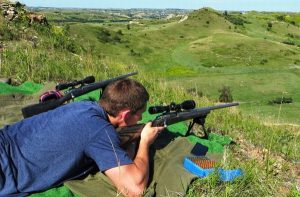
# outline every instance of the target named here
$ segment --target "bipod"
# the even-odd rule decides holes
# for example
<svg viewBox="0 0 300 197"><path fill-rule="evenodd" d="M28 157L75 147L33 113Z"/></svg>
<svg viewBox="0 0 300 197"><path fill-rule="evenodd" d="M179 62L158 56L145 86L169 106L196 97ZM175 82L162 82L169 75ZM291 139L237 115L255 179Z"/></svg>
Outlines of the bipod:
<svg viewBox="0 0 300 197"><path fill-rule="evenodd" d="M205 120L206 116L202 117L198 117L193 119L193 120L194 121L189 124L186 136L189 135L192 129L195 124L201 125L204 133L204 136L201 138L206 139L208 139L208 131L206 129L205 124Z"/></svg>

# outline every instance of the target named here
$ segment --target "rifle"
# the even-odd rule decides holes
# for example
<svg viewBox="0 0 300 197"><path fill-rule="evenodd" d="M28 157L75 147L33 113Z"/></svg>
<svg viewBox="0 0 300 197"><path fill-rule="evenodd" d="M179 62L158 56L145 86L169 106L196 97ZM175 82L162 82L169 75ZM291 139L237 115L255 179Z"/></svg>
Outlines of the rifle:
<svg viewBox="0 0 300 197"><path fill-rule="evenodd" d="M190 124L188 128L187 135L188 135L195 124L198 124L202 126L204 133L204 138L206 139L208 138L208 134L204 126L206 117L212 110L230 107L239 105L239 103L232 103L213 106L204 107L195 109L195 103L192 99L179 104L172 103L167 106L157 106L149 108L149 113L159 113L165 111L164 113L156 117L152 122L152 126L162 126L166 127L173 124L184 121L192 119L193 120ZM146 124L135 124L137 125L116 128L118 133L122 147L125 147L131 143L139 138L142 130Z"/></svg>
<svg viewBox="0 0 300 197"><path fill-rule="evenodd" d="M74 82L56 86L57 89L63 89L72 86L73 88L67 92L67 94L56 100L46 101L46 102L30 105L23 108L22 109L22 113L24 118L27 118L37 114L51 110L56 108L62 105L66 102L77 97L98 89L102 89L106 87L109 83L132 76L137 74L137 72L134 72L127 74L106 80L88 84L87 85L83 85L84 83L88 83L93 80L92 77L88 77L78 82L79 81L74 81ZM76 85L80 84L82 85L78 88L74 88L75 84Z"/></svg>

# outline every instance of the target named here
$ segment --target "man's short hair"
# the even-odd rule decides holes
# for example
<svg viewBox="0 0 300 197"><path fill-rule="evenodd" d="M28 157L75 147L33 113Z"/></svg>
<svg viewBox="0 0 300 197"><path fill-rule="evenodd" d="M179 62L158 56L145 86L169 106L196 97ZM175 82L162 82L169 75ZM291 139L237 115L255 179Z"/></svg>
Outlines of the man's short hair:
<svg viewBox="0 0 300 197"><path fill-rule="evenodd" d="M116 117L121 110L126 109L130 109L133 114L147 106L146 105L149 99L149 95L147 91L144 86L140 83L134 80L130 79L122 79L124 80L120 80L110 83L104 90L100 100L100 104L105 110L109 115Z"/></svg>

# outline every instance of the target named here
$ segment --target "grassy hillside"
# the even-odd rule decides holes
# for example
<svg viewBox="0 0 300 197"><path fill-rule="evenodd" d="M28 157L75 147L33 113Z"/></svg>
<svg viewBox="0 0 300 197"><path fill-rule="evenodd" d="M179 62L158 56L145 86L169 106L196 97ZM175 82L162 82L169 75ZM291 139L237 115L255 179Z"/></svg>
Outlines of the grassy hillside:
<svg viewBox="0 0 300 197"><path fill-rule="evenodd" d="M0 35L5 47L1 55L0 77L12 77L15 83L31 80L44 83L75 80L91 74L98 80L134 71L140 71L138 78L149 90L152 104L167 103L174 101L178 102L188 99L195 99L198 107L212 105L217 102L220 94L218 90L225 85L230 87L234 100L242 103L239 107L228 110L221 110L211 113L207 119L207 126L214 132L231 136L238 145L226 147L224 159L220 165L225 168L241 167L245 172L243 178L232 183L219 182L216 176L197 180L190 188L188 196L206 195L211 196L299 196L299 169L300 133L299 126L276 125L280 123L299 123L298 113L300 106L300 95L297 89L300 79L299 23L296 16L280 13L220 13L210 9L202 9L190 13L187 17L175 18L168 20L157 20L147 19L135 20L131 23L125 22L112 22L108 16L91 16L89 23L63 22L55 23L55 16L67 17L68 13L60 12L53 14L53 20L48 27L39 24L29 25L26 21L16 22L8 22L1 17ZM293 97L293 104L269 105L269 101L278 97Z"/></svg>
<svg viewBox="0 0 300 197"><path fill-rule="evenodd" d="M280 123L289 123L300 124L299 120L296 115L300 108L300 97L296 86L299 82L300 62L299 23L287 21L281 13L265 13L251 12L243 14L237 13L231 13L223 14L206 8L190 13L186 20L163 20L159 21L147 20L140 20L132 24L124 23L94 23L90 24L74 23L69 24L70 28L70 34L75 37L75 41L82 44L84 50L104 58L116 59L128 65L136 65L147 72L158 72L167 79L171 86L175 83L183 84L187 89L195 88L216 101L219 96L218 90L224 85L231 87L234 99L245 104L240 107L249 113L260 115L267 118L277 116L278 112L278 105L268 105L268 101L284 96L293 98L293 104L281 106L283 111L279 119Z"/></svg>

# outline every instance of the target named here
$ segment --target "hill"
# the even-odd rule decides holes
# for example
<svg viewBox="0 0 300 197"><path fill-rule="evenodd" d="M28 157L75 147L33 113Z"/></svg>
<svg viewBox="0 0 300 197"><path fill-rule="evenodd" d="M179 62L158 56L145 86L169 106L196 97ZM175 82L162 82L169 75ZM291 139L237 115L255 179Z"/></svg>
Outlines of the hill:
<svg viewBox="0 0 300 197"><path fill-rule="evenodd" d="M83 43L84 50L99 55L104 58L116 59L129 65L134 64L148 72L159 72L162 76L167 78L171 86L178 83L182 84L188 89L197 89L200 94L205 95L217 101L219 96L218 90L225 86L230 87L235 100L245 103L242 108L252 114L258 114L272 120L276 119L279 109L278 105L268 105L269 101L281 97L291 97L294 103L282 106L279 121L283 123L289 123L300 124L296 114L300 107L300 96L296 84L300 83L299 74L300 62L299 23L282 20L284 13L260 13L256 12L238 13L222 13L206 8L192 12L185 16L170 20L134 20L130 23L116 23L112 22L100 23L69 23L70 29L70 35L74 36L76 42ZM278 81L276 86L271 82Z"/></svg>

